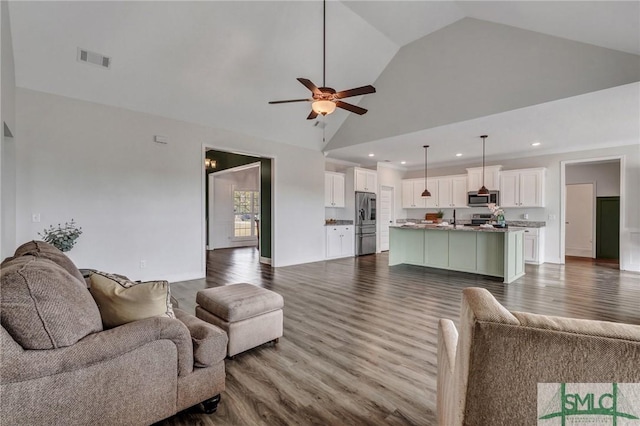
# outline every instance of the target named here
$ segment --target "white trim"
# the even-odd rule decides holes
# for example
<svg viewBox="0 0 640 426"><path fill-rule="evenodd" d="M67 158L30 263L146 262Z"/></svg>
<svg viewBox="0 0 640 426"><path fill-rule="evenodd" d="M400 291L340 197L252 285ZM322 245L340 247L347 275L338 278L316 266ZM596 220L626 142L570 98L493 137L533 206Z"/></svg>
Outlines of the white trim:
<svg viewBox="0 0 640 426"><path fill-rule="evenodd" d="M627 247L624 243L626 218L625 211L626 194L625 189L626 168L625 167L625 155L610 156L570 160L564 160L560 162L560 234L559 249L561 263L564 264L565 252L565 242L566 232L565 228L566 212L566 165L585 163L595 163L604 162L612 160L618 160L620 173L619 181L620 199L619 260L620 270L636 270L634 269L627 269L632 265L628 265L627 257L631 254L627 251Z"/></svg>
<svg viewBox="0 0 640 426"><path fill-rule="evenodd" d="M259 262L265 264L271 265L272 263L272 259L260 256L259 258Z"/></svg>

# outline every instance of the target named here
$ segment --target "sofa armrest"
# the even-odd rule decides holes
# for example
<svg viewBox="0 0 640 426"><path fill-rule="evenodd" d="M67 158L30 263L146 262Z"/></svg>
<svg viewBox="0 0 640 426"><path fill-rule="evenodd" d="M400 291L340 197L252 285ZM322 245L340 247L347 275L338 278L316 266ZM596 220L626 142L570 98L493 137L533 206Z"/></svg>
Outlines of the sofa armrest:
<svg viewBox="0 0 640 426"><path fill-rule="evenodd" d="M179 376L186 375L193 370L193 352L189 330L181 321L165 317L154 317L133 322L111 329L89 335L69 347L49 350L25 350L15 342L5 329L1 329L0 342L2 346L0 373L1 383L13 383L82 369L101 362L112 359L156 340L172 340L175 344L178 357L177 371Z"/></svg>
<svg viewBox="0 0 640 426"><path fill-rule="evenodd" d="M458 409L458 402L455 390L455 362L458 338L458 333L454 324L451 320L440 319L438 329L438 340L437 355L438 359L437 386L437 412L438 424L442 426L453 426L459 424L456 418Z"/></svg>
<svg viewBox="0 0 640 426"><path fill-rule="evenodd" d="M221 361L226 357L227 351L228 336L225 331L179 309L174 310L176 318L184 323L189 330L193 345L194 367L207 367Z"/></svg>

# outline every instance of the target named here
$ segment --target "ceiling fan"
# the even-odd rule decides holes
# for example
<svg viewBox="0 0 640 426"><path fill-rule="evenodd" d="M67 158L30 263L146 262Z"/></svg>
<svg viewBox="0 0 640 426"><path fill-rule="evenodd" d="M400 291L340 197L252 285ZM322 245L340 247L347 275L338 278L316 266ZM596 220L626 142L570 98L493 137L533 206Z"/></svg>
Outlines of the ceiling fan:
<svg viewBox="0 0 640 426"><path fill-rule="evenodd" d="M336 107L361 115L365 114L368 110L358 106L341 101L341 99L368 94L375 93L376 89L370 85L337 92L333 88L325 86L326 64L326 0L323 0L323 87L318 87L308 79L300 78L296 79L312 92L312 97L310 98L276 101L269 102L269 104L276 104L298 102L312 102L312 110L307 118L308 120L315 119L319 114L324 116L335 111Z"/></svg>

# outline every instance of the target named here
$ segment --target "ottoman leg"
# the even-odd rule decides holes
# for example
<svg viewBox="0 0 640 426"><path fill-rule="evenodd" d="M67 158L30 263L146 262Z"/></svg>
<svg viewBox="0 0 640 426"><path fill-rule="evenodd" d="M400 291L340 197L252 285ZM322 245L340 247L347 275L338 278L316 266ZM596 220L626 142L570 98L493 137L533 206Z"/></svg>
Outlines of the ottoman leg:
<svg viewBox="0 0 640 426"><path fill-rule="evenodd" d="M278 344L279 342L279 338L277 338L273 340L274 345Z"/></svg>

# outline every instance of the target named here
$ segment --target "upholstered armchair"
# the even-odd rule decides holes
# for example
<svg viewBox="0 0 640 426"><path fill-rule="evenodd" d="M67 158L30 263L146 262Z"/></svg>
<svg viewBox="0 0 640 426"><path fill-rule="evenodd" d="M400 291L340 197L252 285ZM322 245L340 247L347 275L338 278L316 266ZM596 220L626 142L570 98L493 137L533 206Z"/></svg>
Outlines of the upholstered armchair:
<svg viewBox="0 0 640 426"><path fill-rule="evenodd" d="M224 360L226 353L227 337L225 332L175 308L175 318L157 316L131 322L109 329L104 329L99 311L79 272L67 257L44 242L31 242L18 249L15 256L2 262L1 279L2 286L0 342L2 346L0 369L0 416L2 424L52 425L144 425L156 422L201 402L206 412L214 412L225 384Z"/></svg>
<svg viewBox="0 0 640 426"><path fill-rule="evenodd" d="M608 322L565 318L508 311L484 288L466 288L463 292L459 332L452 321L443 318L439 323L438 351L437 403L438 423L443 426L474 425L523 425L544 424L544 412L540 413L542 398L550 397L547 405L560 407L561 403L554 393L563 384L582 384L605 383L606 391L603 395L610 395L613 384L640 383L640 326ZM568 416L581 410L547 413L549 418L558 415ZM589 390L579 397L586 401ZM567 400L567 407L572 408L571 401ZM640 396L640 384L635 392ZM612 402L604 402L604 406L609 407Z"/></svg>

